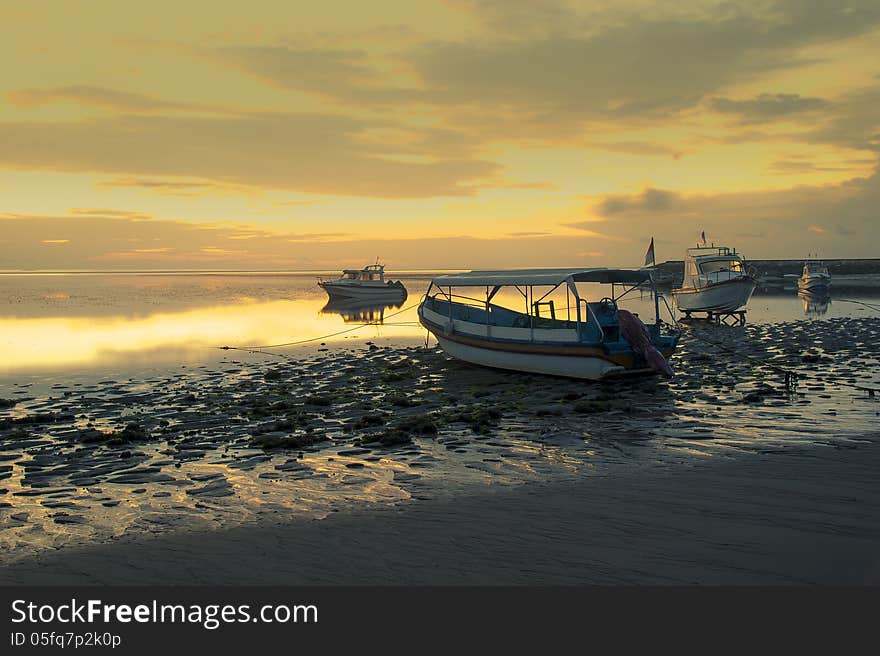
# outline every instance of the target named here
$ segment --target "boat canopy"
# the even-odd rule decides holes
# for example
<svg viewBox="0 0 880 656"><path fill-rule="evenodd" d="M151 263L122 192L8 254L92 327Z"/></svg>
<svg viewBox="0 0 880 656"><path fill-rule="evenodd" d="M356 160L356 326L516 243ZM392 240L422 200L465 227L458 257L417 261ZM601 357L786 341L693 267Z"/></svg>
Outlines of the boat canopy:
<svg viewBox="0 0 880 656"><path fill-rule="evenodd" d="M558 286L569 280L576 282L590 282L608 284L616 283L636 285L649 280L650 274L649 270L627 269L593 268L589 269L542 269L475 271L440 276L433 279L433 285L440 286L527 286L541 285Z"/></svg>

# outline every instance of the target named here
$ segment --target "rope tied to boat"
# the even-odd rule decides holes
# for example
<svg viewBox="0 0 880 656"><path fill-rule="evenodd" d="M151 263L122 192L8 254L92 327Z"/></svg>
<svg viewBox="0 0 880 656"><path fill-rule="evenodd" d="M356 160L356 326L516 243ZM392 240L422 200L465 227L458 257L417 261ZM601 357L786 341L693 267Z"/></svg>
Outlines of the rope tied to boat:
<svg viewBox="0 0 880 656"><path fill-rule="evenodd" d="M268 345L254 346L240 346L238 347L225 345L211 348L223 350L235 350L286 358L291 357L286 354L271 353L263 349L280 348L298 345L322 340L356 331L368 326L380 325L384 325L384 319L397 316L418 306L420 302L408 306L388 315L382 319L363 323L348 329L320 336L284 343ZM408 325L411 322L404 322Z"/></svg>
<svg viewBox="0 0 880 656"><path fill-rule="evenodd" d="M861 305L870 309L876 311L880 312L880 306L853 299L841 298L835 298L837 299L832 299L833 301L851 303Z"/></svg>

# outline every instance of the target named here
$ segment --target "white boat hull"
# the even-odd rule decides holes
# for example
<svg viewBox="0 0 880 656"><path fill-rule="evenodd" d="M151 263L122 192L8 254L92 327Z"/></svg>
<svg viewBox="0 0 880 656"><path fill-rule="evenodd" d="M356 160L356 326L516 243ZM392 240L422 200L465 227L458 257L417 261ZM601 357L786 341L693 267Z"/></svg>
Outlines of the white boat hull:
<svg viewBox="0 0 880 656"><path fill-rule="evenodd" d="M454 357L470 363L490 367L525 372L584 379L596 380L626 372L625 368L600 358L580 356L551 355L508 352L472 346L448 339L442 335L435 334L436 339L445 352Z"/></svg>
<svg viewBox="0 0 880 656"><path fill-rule="evenodd" d="M680 311L690 312L694 311L705 312L733 312L747 305L756 287L755 279L744 277L727 281L706 287L691 289L685 288L672 290L673 296Z"/></svg>
<svg viewBox="0 0 880 656"><path fill-rule="evenodd" d="M386 300L391 301L403 299L407 297L407 290L401 286L393 285L377 285L373 286L361 285L341 285L330 283L325 283L321 285L331 299L341 299Z"/></svg>

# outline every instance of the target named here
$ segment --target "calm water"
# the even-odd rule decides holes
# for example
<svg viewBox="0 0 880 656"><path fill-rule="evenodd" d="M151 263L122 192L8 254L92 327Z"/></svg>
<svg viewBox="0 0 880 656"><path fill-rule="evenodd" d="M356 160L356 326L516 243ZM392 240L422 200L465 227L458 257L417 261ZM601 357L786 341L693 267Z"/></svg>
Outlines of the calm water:
<svg viewBox="0 0 880 656"><path fill-rule="evenodd" d="M318 340L276 349L288 353L306 352L369 340L383 344L407 346L425 342L425 331L418 325L415 307L434 273L426 272L400 275L410 296L397 306L371 307L328 303L326 295L317 285L315 273L121 274L0 274L0 389L29 385L31 393L54 383L109 377L129 379L164 371L237 359L264 360L269 356L238 351L223 351L220 346L244 347L283 344L322 337ZM877 310L850 301L880 304L880 294L833 294L827 303L808 303L792 293L755 296L749 306L749 323L811 321L842 317L878 316ZM635 295L625 305L650 316L651 310L648 298ZM609 294L608 286L587 287L586 293L597 298ZM564 295L557 299L557 312L565 314ZM517 298L510 298L511 305L517 308Z"/></svg>

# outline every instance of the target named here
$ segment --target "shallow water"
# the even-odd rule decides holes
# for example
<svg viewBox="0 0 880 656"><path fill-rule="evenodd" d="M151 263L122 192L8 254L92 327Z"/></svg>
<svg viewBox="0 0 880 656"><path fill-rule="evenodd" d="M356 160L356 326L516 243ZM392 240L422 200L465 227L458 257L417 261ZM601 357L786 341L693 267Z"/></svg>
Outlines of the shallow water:
<svg viewBox="0 0 880 656"><path fill-rule="evenodd" d="M513 485L536 479L612 475L620 467L682 467L701 458L769 454L793 444L849 449L876 427L880 405L864 388L880 388L880 313L866 306L832 299L823 316L806 310L798 296L755 296L746 327L685 325L672 382L649 378L600 385L482 369L445 358L412 322L416 304L430 276L403 276L411 296L398 308L323 311L326 301L311 275L260 275L66 276L1 276L4 369L0 397L11 401L0 412L0 541L7 559L80 541L109 540L127 533L202 530L268 516L283 521L292 516L320 517L358 503L389 503L454 494L475 485ZM363 319L386 321L311 343L270 349L272 355L210 348L296 341L356 328ZM797 372L797 387L785 387L784 371ZM647 299L634 298L632 307L647 312ZM876 298L845 296L877 305Z"/></svg>
<svg viewBox="0 0 880 656"><path fill-rule="evenodd" d="M368 338L386 345L409 346L424 342L425 332L417 323L416 307L433 274L426 272L400 275L410 294L403 302L384 306L363 306L328 302L325 293L316 284L316 274L290 273L196 274L190 273L114 274L0 274L0 386L26 381L42 387L47 380L84 382L99 376L122 378L172 370L179 367L222 362L229 353L217 347L267 346L302 341L297 347L302 351ZM755 296L749 306L749 323L761 323L879 315L880 294L834 294L828 299L809 302L792 293ZM628 296L623 305L650 317L654 313L649 297L635 294ZM609 286L584 285L586 294L597 299L609 294ZM520 302L513 294L506 298L503 293L495 299L517 308ZM559 313L566 312L564 297L556 300ZM239 352L236 357L257 361L261 359Z"/></svg>

